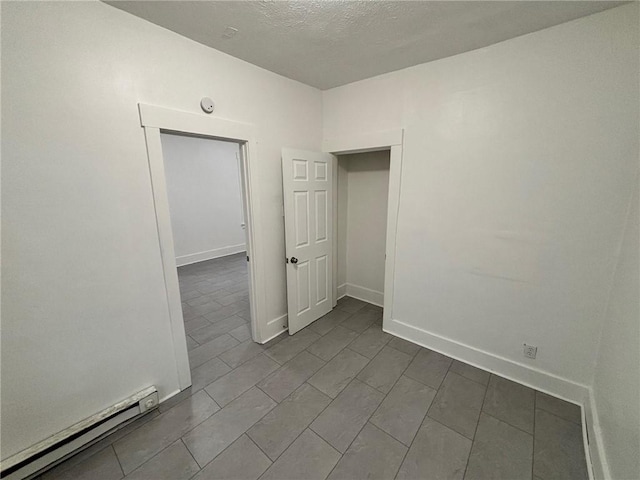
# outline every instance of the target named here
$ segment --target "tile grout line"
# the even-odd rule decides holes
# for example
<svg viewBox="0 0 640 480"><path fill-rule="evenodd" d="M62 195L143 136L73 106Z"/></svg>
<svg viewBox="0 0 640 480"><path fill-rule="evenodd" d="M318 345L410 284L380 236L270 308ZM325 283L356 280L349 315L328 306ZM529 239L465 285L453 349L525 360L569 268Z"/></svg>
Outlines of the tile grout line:
<svg viewBox="0 0 640 480"><path fill-rule="evenodd" d="M394 479L396 479L408 454L420 428L420 426L416 431L411 440L408 446L394 436L389 433L387 434L407 447L407 449L399 465L395 475L394 474ZM411 359L394 384L387 394L385 396L378 407L373 413L367 422L370 422L371 417L373 417L387 398L388 396L395 387L406 371L412 363L415 357L420 350L417 350L415 354L411 358ZM421 425L428 412L428 407L424 416L421 421ZM395 351L400 351L399 349ZM404 351L400 353L405 353ZM422 384L421 382L416 382Z"/></svg>
<svg viewBox="0 0 640 480"><path fill-rule="evenodd" d="M266 349L261 349L260 351L249 358L246 359L235 367L233 367L226 362L221 357L222 355L243 344L247 342L249 340L244 340L246 341L241 342L237 345L226 351L221 353L217 358L218 358L224 363L232 369L232 371L247 363L262 354L264 354ZM254 344L256 342L250 341ZM234 337L233 336L231 335L233 339ZM230 373L232 372L227 372Z"/></svg>
<svg viewBox="0 0 640 480"><path fill-rule="evenodd" d="M435 390L436 393L431 401L431 402L420 422L420 425L413 436L409 444L398 469L394 478L395 479L398 475L415 440L424 422L428 415L428 412L436 397L439 390L424 384L423 383L413 379L410 377L405 377L428 388ZM399 376L389 393L393 390L406 371L413 362L415 358L420 351L424 347L420 347L414 354L411 359L411 360L400 376ZM390 435L404 445L406 445L395 437L393 435L389 434ZM375 414L380 407L376 411L372 416ZM387 396L383 401L386 400ZM404 351L400 353L405 353ZM389 347L392 348L394 347ZM401 350L396 350L399 351Z"/></svg>
<svg viewBox="0 0 640 480"><path fill-rule="evenodd" d="M281 403L291 396L294 392L300 388L305 385L305 384L321 393L331 399L331 401L320 411L296 437L284 450L276 459L271 462L274 463L293 445L304 432L308 429L318 436L324 441L332 448L338 452L341 456L342 458L342 453L337 450L333 445L325 439L317 432L311 428L311 424L332 404L334 399L333 399L312 385L308 383L305 381L304 383L288 396L284 399L283 399ZM251 436L247 433L249 429L253 427L253 425L245 432L249 437ZM271 461L271 459L272 458L267 455L267 456ZM275 406L274 409L276 408Z"/></svg>
<svg viewBox="0 0 640 480"><path fill-rule="evenodd" d="M491 377L494 374L490 374L490 378L486 388L479 414L478 419L474 433L471 445L467 459L463 476L463 480L466 476L471 456L475 442L478 428L481 415L482 415L486 398L488 394Z"/></svg>
<svg viewBox="0 0 640 480"><path fill-rule="evenodd" d="M254 387L258 388L262 391L256 384L260 382L269 376L274 373L279 369L276 369L266 375L248 388L237 395L223 405L216 402L220 407L221 409L225 407L234 401ZM233 373L236 369L240 368L243 364L242 364L237 367L226 373L220 377L210 383L210 384L203 388L208 395L215 401L215 400L210 393L205 390L214 383ZM257 355L249 360L254 360L258 355ZM218 359L221 361L226 364L222 359ZM278 403L275 399L271 399L274 400L278 405ZM269 396L265 391L264 393Z"/></svg>
<svg viewBox="0 0 640 480"><path fill-rule="evenodd" d="M538 409L544 412L568 423L582 427L582 422L578 423L567 419L555 413L545 409L536 405L537 401L534 400L534 428L535 426L535 410Z"/></svg>
<svg viewBox="0 0 640 480"><path fill-rule="evenodd" d="M181 442L185 449L198 467L198 471L189 477L189 479L193 478L201 472L203 468L201 467L195 458L192 453L184 442L183 437L180 437L179 441Z"/></svg>
<svg viewBox="0 0 640 480"><path fill-rule="evenodd" d="M306 349L302 351L305 352L312 356L313 357L323 362L323 366L327 364L329 362L324 360L310 352ZM322 368L321 366L320 368Z"/></svg>
<svg viewBox="0 0 640 480"><path fill-rule="evenodd" d="M200 467L200 471L204 470L208 466L227 451L231 448L231 446L237 442L245 434L249 439L255 446L255 443L249 436L246 430L234 440L215 456L204 465ZM271 461L271 460L266 453L262 451L258 445L256 447ZM200 466L197 461L196 459L196 463ZM253 425L252 426L248 428L251 428ZM187 449L188 451L188 446Z"/></svg>
<svg viewBox="0 0 640 480"><path fill-rule="evenodd" d="M355 440L360 434L369 421L370 415L353 439L349 444L345 450L344 453L336 448L326 439L319 433L312 429L310 423L309 428L340 454L340 457L336 463L328 474L324 479L328 478L335 469L349 449ZM344 391L356 378L354 377L350 383L342 390ZM333 402L332 402L326 407L328 408ZM385 400L383 398L380 403Z"/></svg>
<svg viewBox="0 0 640 480"><path fill-rule="evenodd" d="M415 345L419 347L419 348L414 354L410 354L401 350L390 345L388 344L394 339L392 339L384 346L387 346L401 353L404 353L410 356L411 356L411 363L417 354L419 353L420 349L424 348L425 347L421 347L416 344L413 345ZM392 338L401 338L399 337L395 337L395 336ZM407 342L410 343L412 342Z"/></svg>
<svg viewBox="0 0 640 480"><path fill-rule="evenodd" d="M534 434L523 429L522 428L512 424L508 421L501 419L494 415L484 410L484 405L485 401L483 401L481 412L482 413L510 426L524 433L533 437ZM535 419L535 394L534 396L534 421ZM491 375L502 379L499 375L491 374ZM487 385L487 393L489 389L489 385ZM535 389L530 389L535 392ZM486 400L486 394L485 397ZM513 382L516 383L518 382ZM517 384L520 385L522 384Z"/></svg>
<svg viewBox="0 0 640 480"><path fill-rule="evenodd" d="M393 385L391 389L387 393L381 392L376 388L372 386L361 380L357 379L357 374L351 381L340 393L346 389L355 379L384 395L380 402L374 411L368 417L364 424L346 448L344 453L340 452L341 454L341 459L346 453L349 449L353 443L358 437L367 424L371 423L371 425L389 436L400 443L401 445L405 446L403 442L400 441L392 435L389 434L375 425L370 422L371 417L376 413L382 404L386 399L388 395L393 389L397 383L411 363L410 361L403 371L396 380ZM398 467L398 471L399 471L410 447L407 447L407 451L404 456ZM368 366L371 361L373 361L373 357L358 373L358 374ZM338 461L327 477L330 476L333 471L340 461L339 459ZM318 433L314 431L316 433L328 443L330 443L325 439ZM396 474L397 477L397 471Z"/></svg>
<svg viewBox="0 0 640 480"><path fill-rule="evenodd" d="M447 372L448 374L450 371L455 374L475 383L479 384L488 388L489 381L485 384L483 383L468 377L460 373L453 371L451 371L451 368L455 362L463 363L464 364L486 373L490 376L493 373L473 366L457 360L452 358L452 362Z"/></svg>
<svg viewBox="0 0 640 480"><path fill-rule="evenodd" d="M269 393L265 391L257 384L254 386L257 388L266 395L278 405L288 398L288 396L279 402L268 394ZM278 372L277 371L273 372L274 373ZM264 377L267 378L269 377ZM276 408L275 406L274 408ZM295 390L294 391L295 393Z"/></svg>
<svg viewBox="0 0 640 480"><path fill-rule="evenodd" d="M485 411L481 411L481 413L509 426L515 429L532 437L534 436L534 434L526 431L521 428L516 426Z"/></svg>
<svg viewBox="0 0 640 480"><path fill-rule="evenodd" d="M198 390L203 392L220 408L209 417L206 418L209 418L217 413L225 407L219 405L211 395L207 392L205 388ZM185 434L191 432L192 429L185 433Z"/></svg>
<svg viewBox="0 0 640 480"><path fill-rule="evenodd" d="M197 392L203 391L219 408L219 409L194 426L183 435L179 437L169 445L150 457L130 472L124 475L126 476L130 474L154 458L176 442L176 441L181 440L183 436L190 432L194 429L217 413L222 409L208 393L204 389ZM182 403L193 398L193 394L177 403L168 409L147 422L144 423L114 442L110 444L119 463L120 463L120 460L114 446L115 443L129 436L143 426L164 415ZM124 474L124 468L121 467Z"/></svg>
<svg viewBox="0 0 640 480"><path fill-rule="evenodd" d="M328 363L316 356L306 350L303 350L289 361L284 364L279 364L279 368L274 371L259 381L255 386L265 393L268 396L273 399L276 403L280 403L290 396L293 392L288 395L279 402L268 394L268 393L261 388L258 384L274 375L290 362L303 352L308 354L322 362L324 364L314 372L307 378L302 382L302 384L295 388L294 391L301 387L303 384L307 383L308 379L316 373ZM323 391L323 395L326 395ZM317 387L316 390L321 391L317 389ZM308 385L312 386L311 384Z"/></svg>
<svg viewBox="0 0 640 480"><path fill-rule="evenodd" d="M437 419L429 415L429 412L433 406L433 401L426 416L427 416L432 420L437 422L465 438L470 439L473 443L475 435L475 428L474 431L474 437L470 438L466 435L445 424ZM476 430L477 428L477 424L479 421L480 414L482 413L482 407L487 393L488 385L487 386L480 384L485 387L485 391L483 395L482 403L478 412L478 419L476 422ZM450 373L466 380L473 381L461 375L456 373L457 372L452 372L448 371L446 375ZM437 391L436 396L440 391L440 387ZM444 379L441 385L444 383ZM473 382L477 384L477 382Z"/></svg>
<svg viewBox="0 0 640 480"><path fill-rule="evenodd" d="M257 420L247 429L221 451L216 455L208 462L204 466L200 467L200 465L195 458L191 452L186 444L184 444L183 438L194 429L190 430L180 437L180 439L187 449L196 462L196 463L200 468L202 470L217 458L235 443L239 439L246 434L250 438L247 432L250 429L259 421L263 418L274 409L276 408L275 406L264 414L265 415ZM223 409L225 407L220 407L220 409L210 416L205 419L205 421L212 417ZM224 406L226 407L230 403L230 402ZM204 422L203 420L198 426ZM268 456L266 457L271 459ZM206 392L208 396L208 392ZM216 401L212 399L214 402ZM277 402L276 405L277 407Z"/></svg>
<svg viewBox="0 0 640 480"><path fill-rule="evenodd" d="M235 368L230 365L224 361L221 357L222 354L230 350L231 349L227 350L212 358L215 358L219 360L225 365L231 369L230 371L221 376L214 380L204 387L203 388L207 387L219 379L222 378L235 370L236 366ZM236 347L231 347L234 348Z"/></svg>
<svg viewBox="0 0 640 480"><path fill-rule="evenodd" d="M168 445L147 459L142 463L125 475L121 464L121 468L123 472L123 478L125 478L138 470L155 458L157 457L173 445L178 441L181 441L181 437L172 442ZM115 448L113 448L114 452L120 464L120 460L118 457L116 451L115 453Z"/></svg>
<svg viewBox="0 0 640 480"><path fill-rule="evenodd" d="M429 420L439 424L440 425L454 433L473 443L474 440L473 440L458 432L449 426L443 423L439 420L429 416L430 415L425 415L425 417L422 422L421 427L424 425L424 420L429 419Z"/></svg>
<svg viewBox="0 0 640 480"><path fill-rule="evenodd" d="M109 444L108 447L110 447L117 461L121 471L122 475L121 479L122 478L125 478L126 476L121 462L114 447L113 448L113 444ZM90 457L87 458L91 458L93 455ZM96 452L96 454L98 453L100 452Z"/></svg>
<svg viewBox="0 0 640 480"><path fill-rule="evenodd" d="M258 448L265 456L270 462L270 465L262 472L261 477L275 462L251 437L248 432L254 426L265 417L263 417L256 422L239 437L237 438L240 439L244 435L246 435L250 442ZM277 407L277 405L265 415L267 415ZM213 462L220 454L212 460Z"/></svg>

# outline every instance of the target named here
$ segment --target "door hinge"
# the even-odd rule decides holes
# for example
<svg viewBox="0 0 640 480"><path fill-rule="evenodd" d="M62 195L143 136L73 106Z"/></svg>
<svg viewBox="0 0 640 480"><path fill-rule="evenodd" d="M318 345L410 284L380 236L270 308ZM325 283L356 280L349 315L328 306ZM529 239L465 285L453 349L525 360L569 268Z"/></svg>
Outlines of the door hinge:
<svg viewBox="0 0 640 480"><path fill-rule="evenodd" d="M250 257L248 256L246 256L247 263L248 262L250 261Z"/></svg>

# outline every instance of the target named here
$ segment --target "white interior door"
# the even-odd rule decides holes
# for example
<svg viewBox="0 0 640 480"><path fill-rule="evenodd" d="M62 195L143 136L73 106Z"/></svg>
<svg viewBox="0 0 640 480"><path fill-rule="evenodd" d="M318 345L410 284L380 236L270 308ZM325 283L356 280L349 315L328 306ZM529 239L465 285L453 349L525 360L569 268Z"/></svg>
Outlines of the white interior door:
<svg viewBox="0 0 640 480"><path fill-rule="evenodd" d="M332 171L335 160L333 155L324 153L289 149L282 149L284 202L288 308L288 322L289 334L295 333L330 311L333 306L333 218L333 178Z"/></svg>

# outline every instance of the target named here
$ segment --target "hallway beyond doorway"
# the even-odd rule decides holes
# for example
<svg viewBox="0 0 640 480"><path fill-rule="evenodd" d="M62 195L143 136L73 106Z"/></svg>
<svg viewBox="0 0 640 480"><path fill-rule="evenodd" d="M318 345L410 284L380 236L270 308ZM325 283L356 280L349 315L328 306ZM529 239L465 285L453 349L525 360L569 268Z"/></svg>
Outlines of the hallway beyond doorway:
<svg viewBox="0 0 640 480"><path fill-rule="evenodd" d="M178 274L184 321L191 366L194 368L191 351L221 335L229 333L239 341L251 340L250 313L248 291L248 273L246 252L178 267Z"/></svg>

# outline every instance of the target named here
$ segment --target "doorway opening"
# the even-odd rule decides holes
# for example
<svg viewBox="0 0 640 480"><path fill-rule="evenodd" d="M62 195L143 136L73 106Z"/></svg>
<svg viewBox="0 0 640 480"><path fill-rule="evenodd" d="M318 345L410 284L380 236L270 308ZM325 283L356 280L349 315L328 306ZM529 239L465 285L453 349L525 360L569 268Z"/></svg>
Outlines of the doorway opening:
<svg viewBox="0 0 640 480"><path fill-rule="evenodd" d="M220 140L233 143L239 151L238 158L243 212L245 221L246 260L251 338L257 342L264 342L268 335L264 328L266 295L262 248L262 232L253 226L259 224L261 212L258 174L252 162L252 156L256 150L254 127L250 124L144 104L138 104L141 125L144 131L149 165L149 169L163 275L165 286L167 307L174 352L179 392L192 385L190 359L192 364L200 363L203 358L210 357L216 349L197 347L188 352L181 299L165 169L162 134L171 134L213 140ZM226 334L223 340L237 344L238 340ZM232 269L239 266L228 266Z"/></svg>
<svg viewBox="0 0 640 480"><path fill-rule="evenodd" d="M384 302L385 266L390 163L390 149L360 153L337 155L337 184L336 227L337 301L346 296L382 307Z"/></svg>
<svg viewBox="0 0 640 480"><path fill-rule="evenodd" d="M184 325L191 370L207 360L205 355L198 354L198 349L226 334L240 342L251 339L246 227L241 180L240 143L204 137L161 131L161 139L166 186L171 220L171 227L179 284Z"/></svg>
<svg viewBox="0 0 640 480"><path fill-rule="evenodd" d="M333 306L348 311L371 304L371 311L382 310L383 330L390 326L393 313L396 239L402 165L403 130L365 134L352 138L324 139L322 152L288 149L282 149L282 164L285 226L285 258L287 273L288 327L290 336L326 316L322 323L330 323L336 319L328 315ZM353 177L351 192L348 185Z"/></svg>

